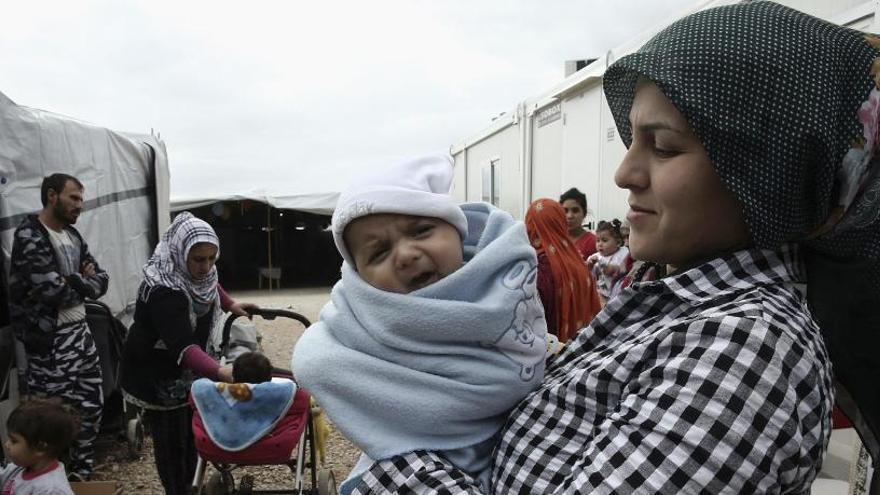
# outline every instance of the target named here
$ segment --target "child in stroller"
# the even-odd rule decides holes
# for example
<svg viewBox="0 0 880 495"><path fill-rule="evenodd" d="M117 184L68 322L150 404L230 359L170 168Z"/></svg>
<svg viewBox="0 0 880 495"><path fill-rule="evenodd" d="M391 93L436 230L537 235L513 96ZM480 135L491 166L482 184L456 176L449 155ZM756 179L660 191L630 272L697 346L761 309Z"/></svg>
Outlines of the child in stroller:
<svg viewBox="0 0 880 495"><path fill-rule="evenodd" d="M207 379L200 379L193 383L189 401L193 411L192 429L199 458L192 487L194 493L232 493L235 483L231 472L240 466L287 465L294 477L294 490L289 492L275 491L271 493L303 493L303 467L311 467L312 493L335 493L335 481L330 471L322 470L319 474L316 468L314 430L309 395L296 386L289 371L273 368L269 359L260 352L247 352L237 357L232 364L233 383L214 382ZM288 311L274 310L260 310L254 313L270 320L276 316L284 316L306 321L302 316ZM253 489L253 478L246 474L241 479L236 493L251 493ZM203 484L207 463L211 463L216 472ZM231 316L225 323L224 335L235 317ZM308 442L310 460L305 462L305 449Z"/></svg>
<svg viewBox="0 0 880 495"><path fill-rule="evenodd" d="M232 375L235 383L242 383L257 384L271 381L273 368L269 359L263 354L259 352L246 352L238 357L233 363Z"/></svg>

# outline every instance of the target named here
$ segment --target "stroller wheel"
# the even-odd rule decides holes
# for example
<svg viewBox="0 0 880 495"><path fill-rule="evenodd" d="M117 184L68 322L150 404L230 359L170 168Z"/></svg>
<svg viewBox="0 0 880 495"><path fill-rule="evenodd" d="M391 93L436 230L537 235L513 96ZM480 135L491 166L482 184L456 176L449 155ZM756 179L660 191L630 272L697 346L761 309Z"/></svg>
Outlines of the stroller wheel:
<svg viewBox="0 0 880 495"><path fill-rule="evenodd" d="M238 491L236 493L240 495L249 495L253 493L254 479L251 475L244 475L241 479L239 485Z"/></svg>
<svg viewBox="0 0 880 495"><path fill-rule="evenodd" d="M205 486L205 495L232 495L234 492L234 480L232 474L226 471L216 472L212 474Z"/></svg>
<svg viewBox="0 0 880 495"><path fill-rule="evenodd" d="M143 448L144 438L144 430L142 421L138 418L134 418L128 421L126 431L126 437L128 444L129 456L133 459L137 458Z"/></svg>
<svg viewBox="0 0 880 495"><path fill-rule="evenodd" d="M317 495L337 495L337 488L334 474L333 474L332 470L327 469L323 469L318 472L317 485Z"/></svg>

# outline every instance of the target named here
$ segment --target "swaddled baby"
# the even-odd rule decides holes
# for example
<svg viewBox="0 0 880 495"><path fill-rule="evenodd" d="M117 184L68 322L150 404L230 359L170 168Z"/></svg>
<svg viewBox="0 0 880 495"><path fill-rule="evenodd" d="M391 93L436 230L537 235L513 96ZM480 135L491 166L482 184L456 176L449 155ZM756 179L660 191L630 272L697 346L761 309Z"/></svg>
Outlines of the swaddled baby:
<svg viewBox="0 0 880 495"><path fill-rule="evenodd" d="M399 164L391 169L360 180L341 196L333 216L332 229L336 245L344 259L341 278L317 322L308 329L295 347L292 366L299 384L315 396L335 425L365 453L341 488L344 494L352 490L363 472L375 461L416 450L439 451L458 467L488 485L490 454L509 410L542 381L548 345L544 315L536 290L536 259L522 223L487 203L457 205L448 194L453 174L449 156L429 156Z"/></svg>

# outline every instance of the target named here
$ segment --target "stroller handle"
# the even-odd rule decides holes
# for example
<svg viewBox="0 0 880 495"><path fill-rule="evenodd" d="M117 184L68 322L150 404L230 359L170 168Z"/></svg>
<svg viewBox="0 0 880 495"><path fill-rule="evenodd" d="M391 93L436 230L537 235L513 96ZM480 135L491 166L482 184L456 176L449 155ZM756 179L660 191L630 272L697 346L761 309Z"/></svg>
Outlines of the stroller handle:
<svg viewBox="0 0 880 495"><path fill-rule="evenodd" d="M291 310L271 309L258 309L249 311L250 316L256 315L261 317L266 320L273 320L277 317L282 317L296 320L301 323L304 327L308 328L312 323L304 316ZM242 315L230 314L227 318L224 325L221 344L222 353L226 353L229 342L232 324L236 318Z"/></svg>

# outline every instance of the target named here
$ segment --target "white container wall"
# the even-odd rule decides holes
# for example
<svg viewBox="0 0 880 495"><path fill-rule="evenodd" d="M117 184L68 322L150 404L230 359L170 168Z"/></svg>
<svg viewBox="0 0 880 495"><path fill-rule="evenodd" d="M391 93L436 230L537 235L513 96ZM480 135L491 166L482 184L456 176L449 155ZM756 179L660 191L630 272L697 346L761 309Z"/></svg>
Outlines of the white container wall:
<svg viewBox="0 0 880 495"><path fill-rule="evenodd" d="M531 195L528 199L527 203L534 199L544 197L557 198L563 186L562 181L563 126L562 115L562 104L558 102L535 113L531 122L532 126L532 156Z"/></svg>
<svg viewBox="0 0 880 495"><path fill-rule="evenodd" d="M619 136L618 131L610 110L604 99L604 95L600 88L596 90L602 94L602 106L598 113L603 126L602 155L597 180L599 184L599 190L596 214L598 220L609 220L615 218L623 220L628 209L627 197L628 191L618 188L614 181L614 175L618 165L622 160L627 150Z"/></svg>
<svg viewBox="0 0 880 495"><path fill-rule="evenodd" d="M560 193L572 187L576 187L593 200L588 202L588 213L596 210L598 206L599 186L602 181L600 170L605 139L604 122L594 117L601 112L604 101L602 93L598 90L598 83L594 86L563 100L563 139L561 157L561 166L560 189L549 197L557 198Z"/></svg>
<svg viewBox="0 0 880 495"><path fill-rule="evenodd" d="M501 208L513 213L519 211L519 203L522 196L523 177L520 164L521 127L512 121L514 117L510 117L495 130L488 139L479 140L459 151L452 149L455 160L455 175L452 195L460 202L486 201L492 202ZM486 184L486 179L492 180L491 172L494 172L494 183ZM485 193L492 193L492 197L485 197ZM490 176L486 177L486 170L490 171Z"/></svg>

